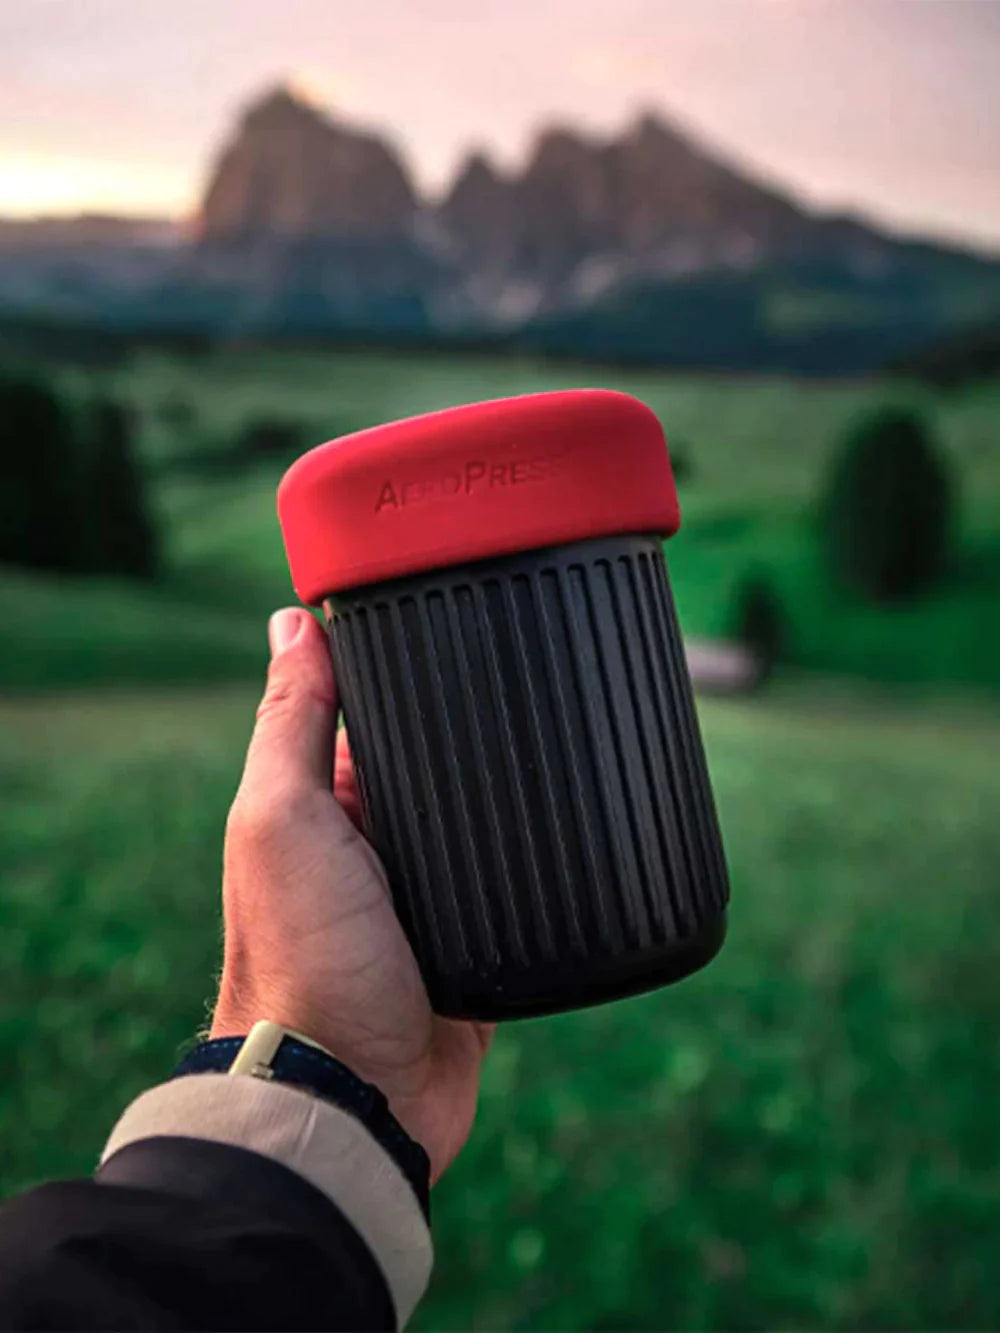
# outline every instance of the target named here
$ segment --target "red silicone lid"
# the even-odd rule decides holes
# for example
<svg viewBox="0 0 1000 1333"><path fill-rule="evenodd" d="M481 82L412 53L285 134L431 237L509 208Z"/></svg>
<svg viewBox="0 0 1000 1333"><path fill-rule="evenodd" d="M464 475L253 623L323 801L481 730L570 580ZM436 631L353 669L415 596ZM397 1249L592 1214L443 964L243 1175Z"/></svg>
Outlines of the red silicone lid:
<svg viewBox="0 0 1000 1333"><path fill-rule="evenodd" d="M575 390L480 402L394 422L335 439L310 451L292 465L278 488L278 512L295 589L304 602L318 605L329 593L423 570L596 536L632 532L674 533L680 522L677 498L662 427L652 411L632 396L603 390Z"/></svg>

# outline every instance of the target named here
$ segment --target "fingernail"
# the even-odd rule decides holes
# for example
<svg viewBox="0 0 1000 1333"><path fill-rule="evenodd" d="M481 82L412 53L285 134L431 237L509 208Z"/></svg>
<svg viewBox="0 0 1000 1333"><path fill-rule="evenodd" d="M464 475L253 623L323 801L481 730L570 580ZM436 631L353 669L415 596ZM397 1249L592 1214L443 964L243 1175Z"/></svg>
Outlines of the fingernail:
<svg viewBox="0 0 1000 1333"><path fill-rule="evenodd" d="M272 657L290 647L301 631L306 613L298 608L282 608L271 615L268 625L268 637Z"/></svg>

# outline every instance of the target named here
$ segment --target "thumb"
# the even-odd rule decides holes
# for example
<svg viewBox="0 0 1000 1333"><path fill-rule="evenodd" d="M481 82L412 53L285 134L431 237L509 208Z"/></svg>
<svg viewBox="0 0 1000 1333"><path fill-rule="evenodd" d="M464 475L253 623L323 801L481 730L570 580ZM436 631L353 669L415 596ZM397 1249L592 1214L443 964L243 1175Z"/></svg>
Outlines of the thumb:
<svg viewBox="0 0 1000 1333"><path fill-rule="evenodd" d="M272 653L265 692L257 713L257 719L247 756L243 785L268 791L315 788L331 791L338 697L326 637L317 619L303 608L285 608L274 613L269 624L269 637Z"/></svg>

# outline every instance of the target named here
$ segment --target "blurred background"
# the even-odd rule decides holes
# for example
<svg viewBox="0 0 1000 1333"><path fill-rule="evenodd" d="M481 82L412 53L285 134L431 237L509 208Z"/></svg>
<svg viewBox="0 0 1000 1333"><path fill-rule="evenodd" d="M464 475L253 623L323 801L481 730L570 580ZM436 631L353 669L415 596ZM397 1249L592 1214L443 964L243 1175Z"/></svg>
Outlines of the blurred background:
<svg viewBox="0 0 1000 1333"><path fill-rule="evenodd" d="M165 1074L205 1017L219 958L219 848L265 666L265 616L292 597L273 507L280 472L303 449L342 432L468 399L595 384L637 393L662 417L680 486L684 525L668 551L733 878L731 939L712 968L674 989L589 1012L509 1026L497 1035L471 1146L434 1195L437 1267L417 1328L997 1328L1000 1197L997 915L1000 898L1000 98L1000 5L941 0L537 1L511 3L167 0L6 0L0 12L0 1029L0 1184L5 1191L89 1168L128 1097Z"/></svg>

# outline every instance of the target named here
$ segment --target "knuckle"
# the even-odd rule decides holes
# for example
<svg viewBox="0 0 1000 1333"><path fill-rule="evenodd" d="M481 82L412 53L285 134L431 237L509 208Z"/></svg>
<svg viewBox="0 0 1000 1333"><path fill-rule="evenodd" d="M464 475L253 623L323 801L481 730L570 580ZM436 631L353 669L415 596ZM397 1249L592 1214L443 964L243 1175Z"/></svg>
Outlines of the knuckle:
<svg viewBox="0 0 1000 1333"><path fill-rule="evenodd" d="M317 704L327 708L335 703L335 693L328 681L315 678L315 673L292 670L287 662L277 661L270 667L264 693L257 710L257 719L272 717L278 718L299 713Z"/></svg>
<svg viewBox="0 0 1000 1333"><path fill-rule="evenodd" d="M269 675L265 691L257 710L258 719L266 716L281 715L290 711L295 707L300 693L293 681L283 674L273 673Z"/></svg>
<svg viewBox="0 0 1000 1333"><path fill-rule="evenodd" d="M299 785L271 784L264 790L239 791L227 818L226 837L237 845L264 851L278 848L299 837L304 829L313 826L326 814L324 793Z"/></svg>
<svg viewBox="0 0 1000 1333"><path fill-rule="evenodd" d="M311 826L321 821L327 813L329 798L325 792L308 787L294 787L274 796L275 802L281 804L283 825L300 829Z"/></svg>
<svg viewBox="0 0 1000 1333"><path fill-rule="evenodd" d="M325 828L329 823L335 803L331 792L320 788L303 788L288 793L285 799L285 817L302 832Z"/></svg>
<svg viewBox="0 0 1000 1333"><path fill-rule="evenodd" d="M285 822L284 806L277 800L261 800L256 795L240 793L230 809L226 827L227 840L243 847L264 848L274 844L283 834Z"/></svg>
<svg viewBox="0 0 1000 1333"><path fill-rule="evenodd" d="M252 839L255 835L257 822L250 804L242 794L237 796L230 808L226 822L225 833L227 846L236 846L244 844Z"/></svg>

